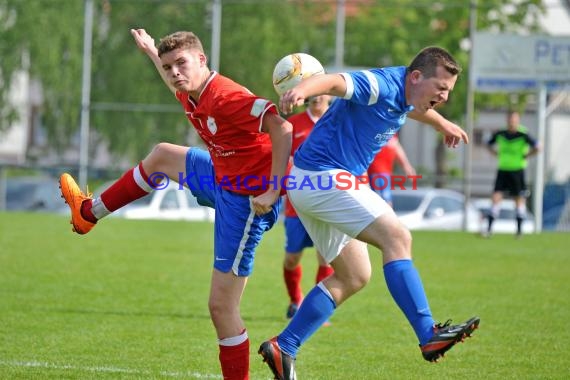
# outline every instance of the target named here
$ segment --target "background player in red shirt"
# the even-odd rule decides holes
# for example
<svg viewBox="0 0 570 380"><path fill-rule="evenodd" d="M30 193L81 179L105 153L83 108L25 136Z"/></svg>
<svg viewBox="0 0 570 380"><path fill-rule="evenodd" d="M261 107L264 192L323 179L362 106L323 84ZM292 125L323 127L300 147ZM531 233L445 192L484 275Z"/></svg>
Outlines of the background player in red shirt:
<svg viewBox="0 0 570 380"><path fill-rule="evenodd" d="M368 174L372 189L377 193L391 206L393 206L392 197L391 178L393 174L394 164L396 162L400 165L407 176L411 176L416 175L415 170L409 161L404 149L399 142L397 135L394 135L375 157L368 169Z"/></svg>
<svg viewBox="0 0 570 380"><path fill-rule="evenodd" d="M283 266L283 273L286 286L290 301L286 314L287 319L292 318L297 310L303 298L303 294L301 286L302 272L302 266L300 263L304 248L313 247L313 242L301 222L294 208L286 196L285 198L285 220L284 222L286 238L285 245L285 256ZM297 149L308 136L318 119L325 113L329 106L331 99L330 95L322 95L313 97L309 100L307 109L303 112L293 115L287 119L293 126L293 134L291 154L291 159ZM317 257L319 265L316 275L316 283L318 283L333 273L333 269L322 257L317 250Z"/></svg>
<svg viewBox="0 0 570 380"><path fill-rule="evenodd" d="M268 179L284 177L291 149L291 124L279 116L276 106L268 100L256 96L242 86L208 68L207 59L200 41L192 32L177 32L163 38L156 48L153 39L144 29L130 30L137 45L152 60L164 81L182 104L189 120L206 145L208 150L165 143L158 144L140 164L128 171L98 198L93 200L83 194L71 176L65 172L60 179L62 194L71 209L74 231L80 234L88 233L98 220L125 205L147 194L169 179L180 181L182 176L199 203L215 208L213 272L208 306L219 344L219 358L224 379L244 380L249 378L249 338L239 310L240 301L253 265L255 250L264 232L272 227L279 215L281 191L279 181L267 184Z"/></svg>

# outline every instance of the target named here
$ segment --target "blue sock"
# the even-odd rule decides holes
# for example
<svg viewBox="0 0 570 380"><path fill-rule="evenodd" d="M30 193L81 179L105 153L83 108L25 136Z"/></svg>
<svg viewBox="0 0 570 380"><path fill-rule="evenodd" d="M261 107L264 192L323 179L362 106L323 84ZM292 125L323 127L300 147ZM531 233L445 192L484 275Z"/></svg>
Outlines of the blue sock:
<svg viewBox="0 0 570 380"><path fill-rule="evenodd" d="M336 304L322 283L318 283L307 295L302 302L301 305L288 325L282 333L278 337L277 341L281 349L286 353L295 358L300 346L324 324L334 312Z"/></svg>
<svg viewBox="0 0 570 380"><path fill-rule="evenodd" d="M427 343L433 335L433 327L434 323L426 296L420 277L411 260L395 260L384 265L384 275L389 290L393 298L405 315L412 326L421 345Z"/></svg>

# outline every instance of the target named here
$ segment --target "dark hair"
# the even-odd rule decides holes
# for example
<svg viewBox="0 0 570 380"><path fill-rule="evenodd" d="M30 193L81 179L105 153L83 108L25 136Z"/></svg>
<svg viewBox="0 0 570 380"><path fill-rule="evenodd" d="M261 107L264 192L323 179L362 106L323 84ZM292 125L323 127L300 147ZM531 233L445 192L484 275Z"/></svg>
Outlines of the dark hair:
<svg viewBox="0 0 570 380"><path fill-rule="evenodd" d="M195 49L203 53L204 53L201 41L194 33L186 31L179 31L166 36L160 40L157 48L159 57L166 53L176 49Z"/></svg>
<svg viewBox="0 0 570 380"><path fill-rule="evenodd" d="M453 75L458 75L462 70L451 54L444 49L439 47L426 47L420 51L412 61L410 65L407 69L408 73L418 69L426 78L432 77L436 75L436 68L439 66L445 67L446 71Z"/></svg>

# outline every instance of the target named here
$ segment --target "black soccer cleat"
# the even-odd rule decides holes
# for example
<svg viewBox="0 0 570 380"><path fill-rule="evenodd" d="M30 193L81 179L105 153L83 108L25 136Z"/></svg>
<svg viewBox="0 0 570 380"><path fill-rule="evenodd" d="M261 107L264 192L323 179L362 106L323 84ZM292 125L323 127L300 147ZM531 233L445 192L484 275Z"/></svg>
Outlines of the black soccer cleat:
<svg viewBox="0 0 570 380"><path fill-rule="evenodd" d="M286 318L289 319L293 318L293 317L296 313L299 307L299 304L291 303L290 303L287 309L286 314Z"/></svg>
<svg viewBox="0 0 570 380"><path fill-rule="evenodd" d="M276 380L295 380L297 379L294 367L295 359L281 350L277 342L277 336L267 341L262 343L258 351L258 352L263 358L263 362L267 363L274 375Z"/></svg>
<svg viewBox="0 0 570 380"><path fill-rule="evenodd" d="M444 356L445 352L452 348L457 342L463 342L465 338L470 337L473 331L478 328L480 321L480 317L474 317L463 323L458 325L451 325L451 320L446 321L444 324L438 324L434 326L434 336L425 344L420 346L424 359L431 362L436 362L439 358Z"/></svg>

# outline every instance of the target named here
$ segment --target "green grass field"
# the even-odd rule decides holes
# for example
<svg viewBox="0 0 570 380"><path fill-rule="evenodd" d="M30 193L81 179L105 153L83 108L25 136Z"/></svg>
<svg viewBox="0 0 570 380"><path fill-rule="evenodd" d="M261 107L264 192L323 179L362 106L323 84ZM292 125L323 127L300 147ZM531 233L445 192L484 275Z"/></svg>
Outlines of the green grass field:
<svg viewBox="0 0 570 380"><path fill-rule="evenodd" d="M212 224L105 219L86 237L73 234L66 218L53 215L0 213L0 379L220 379L217 341L208 314L207 303L212 256ZM452 349L440 363L432 364L422 360L413 331L387 292L383 277L379 251L371 249L374 271L372 280L367 287L337 310L330 327L321 329L301 349L297 362L299 379L568 379L570 371L570 234L525 235L520 241L504 234L485 240L469 234L434 232L414 232L414 254L435 318L442 321L452 317L457 323L474 315L481 316L481 325L472 338ZM284 317L287 301L281 270L283 230L281 224L267 234L257 252L256 265L242 303L242 313L247 325L251 343L251 379L268 379L272 377L255 350L262 341L280 332L287 322ZM304 289L308 291L314 280L315 260L311 249L304 257Z"/></svg>

